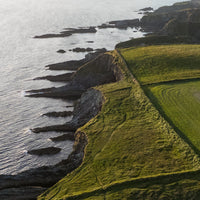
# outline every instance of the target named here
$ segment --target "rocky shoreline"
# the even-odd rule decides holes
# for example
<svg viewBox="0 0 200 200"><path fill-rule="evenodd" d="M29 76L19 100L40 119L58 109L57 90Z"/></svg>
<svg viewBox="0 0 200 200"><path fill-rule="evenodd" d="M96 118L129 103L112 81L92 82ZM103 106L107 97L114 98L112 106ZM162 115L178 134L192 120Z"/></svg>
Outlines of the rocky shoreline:
<svg viewBox="0 0 200 200"><path fill-rule="evenodd" d="M171 6L165 6L161 7L154 11L153 8L149 7L144 8L139 10L138 13L143 15L141 18L120 20L106 22L100 25L89 27L81 27L76 29L72 28L65 29L58 34L45 34L40 36L36 36L33 38L43 38L64 37L68 37L74 34L80 34L91 33L95 34L99 29L105 29L112 28L121 29L134 28L137 30L144 32L152 32L153 34L164 35L190 35L194 37L198 37L199 29L200 26L199 23L200 4L198 0L189 1L180 3L176 3ZM71 51L79 52L83 52L92 51L93 49L89 47L87 48L83 48L77 47Z"/></svg>
<svg viewBox="0 0 200 200"><path fill-rule="evenodd" d="M66 95L59 95L57 91L64 93L70 92L69 88L77 88L81 97L75 105L73 112L53 112L44 114L50 117L59 117L73 114L72 120L64 124L52 126L38 127L32 129L33 134L43 132L56 131L63 132L63 135L49 138L54 142L70 140L74 141L73 151L68 158L53 166L47 166L29 170L16 175L0 175L0 199L13 200L13 198L23 200L36 199L36 197L61 179L66 175L78 167L82 162L85 147L87 144L87 136L82 132L76 130L98 114L104 101L104 98L100 91L90 88L97 85L117 81L121 79L122 75L112 56L108 54L97 54L95 57L91 56L91 60L78 69L74 74L67 86L61 88L47 88L39 90L33 90L34 94L33 96L45 96L54 97L56 92L57 98L62 98ZM59 153L60 149L53 147L31 150L27 153L32 153L39 156L49 154ZM78 64L85 61L76 61ZM77 97L72 94L73 98Z"/></svg>
<svg viewBox="0 0 200 200"><path fill-rule="evenodd" d="M33 134L36 133L55 131L63 132L63 135L49 138L55 142L70 140L75 141L72 152L67 159L53 166L47 166L29 170L16 175L0 175L0 199L4 200L27 200L36 199L36 197L61 179L67 174L71 172L81 164L84 156L84 150L88 142L86 134L77 130L98 114L104 101L104 98L100 91L93 89L92 87L103 84L118 81L122 79L122 74L116 63L114 58L106 52L106 49L87 54L84 59L68 61L60 63L57 63L46 66L47 70L74 70L75 72L54 76L37 77L35 80L45 79L50 81L67 82L65 86L56 88L54 87L28 91L28 97L41 97L58 98L71 100L72 99L77 101L73 112L69 111L58 112L54 112L43 114L49 117L60 117L73 116L71 121L64 124L60 124L52 126L37 127L32 129ZM169 35L178 36L186 35L192 37L191 41L195 42L200 39L198 35L200 24L198 16L200 16L200 6L195 0L187 4L187 9L189 5L189 10L184 10L185 5L179 4L174 4L173 6L163 7L153 12L147 13L140 19L133 19L113 21L94 27L90 27L74 29L66 29L58 34L47 34L34 37L37 38L68 37L74 34L96 33L97 29L110 28L127 29L128 27L140 29L144 31L150 31L157 35ZM33 153L39 155L58 153L62 149L55 149L55 147L50 147L45 149L30 150L29 153ZM80 52L93 51L90 49L85 49L77 48L72 51ZM152 8L143 8L141 12L152 11ZM140 41L139 45L144 44L144 41ZM190 32L187 31L194 26L198 28L192 28ZM196 20L194 25L192 20ZM180 30L176 29L177 25ZM92 44L92 41L87 42Z"/></svg>

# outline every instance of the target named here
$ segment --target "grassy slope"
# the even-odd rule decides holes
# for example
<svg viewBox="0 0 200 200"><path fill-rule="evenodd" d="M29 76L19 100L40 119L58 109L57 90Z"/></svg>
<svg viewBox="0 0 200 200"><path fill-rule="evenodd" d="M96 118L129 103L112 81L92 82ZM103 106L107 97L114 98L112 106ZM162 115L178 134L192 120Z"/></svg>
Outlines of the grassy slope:
<svg viewBox="0 0 200 200"><path fill-rule="evenodd" d="M142 85L170 81L183 79L187 79L200 78L200 69L199 65L200 61L200 45L172 45L168 46L162 45L164 46L153 46L137 48L137 50L134 48L122 49L121 52L126 60L129 66L131 71Z"/></svg>
<svg viewBox="0 0 200 200"><path fill-rule="evenodd" d="M87 134L89 142L85 151L85 157L81 166L43 194L38 199L103 199L133 199L133 195L142 195L146 192L146 199L155 199L155 195L149 194L150 190L155 192L162 191L164 186L156 184L163 180L159 176L168 173L166 177L166 188L170 181L178 181L176 176L171 174L199 168L199 159L191 149L177 134L170 126L160 115L146 96L138 83L134 83L128 70L121 60L117 58L125 77L122 81L115 83L104 85L97 88L105 94L106 101L99 115L80 129ZM192 190L199 189L199 181L191 181L191 185L195 186ZM158 176L154 178L140 179L144 177L150 176ZM175 194L172 191L171 195Z"/></svg>
<svg viewBox="0 0 200 200"><path fill-rule="evenodd" d="M200 128L200 81L192 81L194 82L178 83L162 84L157 86L153 86L149 87L150 92L154 95L154 102L158 104L163 109L165 114L182 133L189 139L196 148L200 151L200 134L199 136Z"/></svg>

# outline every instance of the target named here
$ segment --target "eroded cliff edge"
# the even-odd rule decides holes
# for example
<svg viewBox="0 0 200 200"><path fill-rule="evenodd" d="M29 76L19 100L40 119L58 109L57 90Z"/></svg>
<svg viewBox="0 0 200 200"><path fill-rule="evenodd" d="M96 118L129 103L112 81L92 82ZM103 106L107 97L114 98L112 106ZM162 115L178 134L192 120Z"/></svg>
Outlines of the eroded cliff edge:
<svg viewBox="0 0 200 200"><path fill-rule="evenodd" d="M38 97L48 96L49 97L65 98L69 96L72 97L74 92L75 94L77 89L81 98L77 102L74 108L73 117L71 121L65 124L53 126L41 127L33 129L33 132L38 132L57 131L73 129L75 131L75 142L73 147L73 151L66 160L64 160L54 166L46 166L26 171L16 175L0 175L0 199L10 200L9 199L23 200L36 199L36 197L48 188L57 182L66 175L78 167L82 162L84 155L84 150L87 143L87 136L83 132L76 130L80 127L87 123L91 119L97 115L101 109L104 99L104 98L101 92L92 87L103 84L120 80L123 76L114 57L107 53L99 56L95 59L84 65L79 68L68 85L60 88L56 88L49 90L41 89L46 92L42 92L39 90L34 92L33 96Z"/></svg>

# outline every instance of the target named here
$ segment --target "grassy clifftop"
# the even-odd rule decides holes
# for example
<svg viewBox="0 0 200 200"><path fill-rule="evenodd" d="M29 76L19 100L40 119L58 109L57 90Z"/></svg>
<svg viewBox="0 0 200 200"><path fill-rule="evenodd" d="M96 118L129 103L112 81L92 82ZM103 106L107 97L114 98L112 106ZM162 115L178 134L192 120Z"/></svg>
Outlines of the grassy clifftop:
<svg viewBox="0 0 200 200"><path fill-rule="evenodd" d="M199 65L200 61L200 45L167 45L169 46L163 45L159 46L155 46L143 47L135 49L136 48L125 49L121 50L121 52L125 58L131 71L136 77L140 82L143 85L170 81L184 79L189 79L200 78L200 69Z"/></svg>
<svg viewBox="0 0 200 200"><path fill-rule="evenodd" d="M199 137L200 123L200 97L199 99L200 89L199 85L200 79L200 69L199 65L200 61L200 45L163 45L161 46L156 46L134 49L136 48L123 49L121 51L128 64L131 71L138 79L142 85L147 85L144 88L154 104L171 123L176 130L177 131L195 148L197 152L200 152L200 141Z"/></svg>
<svg viewBox="0 0 200 200"><path fill-rule="evenodd" d="M199 71L198 60L200 46L196 46L191 50L191 46L182 46L182 53L179 46L170 46L165 49L162 47L156 47L136 48L121 50L122 54L128 63L128 69L122 58L116 51L110 53L115 57L115 60L125 76L122 81L95 87L102 92L106 100L100 113L93 119L83 127L78 130L87 134L88 140L88 144L85 150L85 156L81 166L44 193L38 199L42 200L47 199L89 199L94 200L140 199L188 199L192 196L197 199L200 189L200 161L198 156L192 149L175 131L161 115L148 98L134 76L144 84L175 79L178 77L196 78ZM185 61L191 65L186 64L180 74L175 74L180 70L181 66L178 62L185 63ZM148 70L151 76L151 81L149 80L146 70ZM170 49L168 57L165 54L168 48ZM129 72L129 67L134 75ZM163 77L161 71L165 72ZM177 56L177 63L174 62ZM173 56L170 61L169 56ZM160 52L159 56L155 55Z"/></svg>

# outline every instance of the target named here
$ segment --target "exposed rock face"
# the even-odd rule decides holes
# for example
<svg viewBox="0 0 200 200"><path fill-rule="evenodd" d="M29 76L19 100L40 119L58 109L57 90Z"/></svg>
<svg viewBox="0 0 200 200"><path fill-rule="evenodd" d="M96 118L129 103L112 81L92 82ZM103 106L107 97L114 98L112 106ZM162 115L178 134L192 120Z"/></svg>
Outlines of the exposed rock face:
<svg viewBox="0 0 200 200"><path fill-rule="evenodd" d="M80 87L81 88L87 89L91 87L103 84L117 81L121 79L122 78L122 74L117 66L114 62L112 55L106 54L105 54L98 56L98 57L85 65L84 65L73 75L71 85L75 85Z"/></svg>
<svg viewBox="0 0 200 200"><path fill-rule="evenodd" d="M104 99L101 92L97 90L90 88L92 89L88 89L85 93L83 93L80 99L76 105L73 113L74 114L73 118L71 122L72 124L73 122L74 126L81 127L91 119L97 115L101 109L102 105L102 104L104 101Z"/></svg>
<svg viewBox="0 0 200 200"><path fill-rule="evenodd" d="M62 87L56 88L52 87L54 88L43 89L34 90L26 91L31 94L25 95L28 97L45 97L62 99L75 100L80 98L82 93L86 90L82 89L79 87L71 85L67 85Z"/></svg>
<svg viewBox="0 0 200 200"><path fill-rule="evenodd" d="M200 9L193 9L191 10L179 12L177 16L169 21L169 22L165 24L165 25L161 31L161 34L174 35L185 35L192 36L195 38L200 39Z"/></svg>
<svg viewBox="0 0 200 200"><path fill-rule="evenodd" d="M53 70L76 70L81 66L86 63L85 59L80 59L82 60L73 60L60 63L51 64L46 66L46 69Z"/></svg>
<svg viewBox="0 0 200 200"><path fill-rule="evenodd" d="M161 7L154 11L155 14L168 13L174 13L180 11L182 11L186 9L191 9L196 8L196 4L195 4L191 1L186 1L184 2L176 3L171 6L165 6Z"/></svg>
<svg viewBox="0 0 200 200"><path fill-rule="evenodd" d="M40 127L32 129L30 130L34 133L48 132L52 131L61 132L75 132L77 128L78 127L73 126L73 124L69 123L68 124L56 125L48 126L44 127Z"/></svg>
<svg viewBox="0 0 200 200"><path fill-rule="evenodd" d="M27 91L32 94L26 96L35 97L44 97L61 98L76 99L80 98L81 94L87 90L88 88L103 84L117 81L121 79L122 78L122 74L119 69L115 63L113 58L112 55L106 54L100 54L98 57L79 68L77 72L72 75L71 80L68 85L62 87L45 90L46 89Z"/></svg>
<svg viewBox="0 0 200 200"><path fill-rule="evenodd" d="M186 36L190 36L198 40L200 39L199 32L200 34L200 4L194 1L190 2L187 2L177 3L171 6L165 6L158 9L153 12L146 15L140 21L142 29L145 31L151 31L160 35Z"/></svg>
<svg viewBox="0 0 200 200"><path fill-rule="evenodd" d="M72 76L74 73L66 73L64 74L58 75L52 76L52 75L41 77L34 78L34 80L48 80L54 82L66 82L70 81Z"/></svg>
<svg viewBox="0 0 200 200"><path fill-rule="evenodd" d="M73 151L67 159L54 166L43 167L29 170L14 176L4 175L0 175L0 199L3 199L6 190L10 193L11 199L14 198L12 194L12 190L23 191L27 188L33 189L29 196L28 193L26 197L27 200L35 198L38 194L43 192L46 188L51 186L66 175L78 167L82 162L85 147L87 144L87 136L82 132L77 132L74 134L78 127L82 126L95 116L96 116L101 109L104 98L100 91L93 89L87 89L97 85L116 81L120 80L123 76L112 55L106 54L102 54L95 59L84 65L73 75L72 80L69 85L59 88L50 88L38 90L31 90L37 95L62 98L65 97L69 98L69 93L77 92L81 97L74 108L73 117L71 121L65 124L46 127L41 127L31 130L36 133L52 131L69 132L59 137L51 138L53 142L56 142L67 139L75 139ZM19 199L23 199L23 195L19 193Z"/></svg>
<svg viewBox="0 0 200 200"><path fill-rule="evenodd" d="M29 187L6 188L8 189L1 190L0 195L0 199L3 200L35 200L37 196L38 196L48 188L43 187L31 186L33 187L27 186Z"/></svg>
<svg viewBox="0 0 200 200"><path fill-rule="evenodd" d="M32 132L37 133L53 131L62 132L75 132L76 130L77 129L85 124L91 119L96 116L101 109L104 99L102 93L99 91L91 88L84 92L81 97L80 100L77 101L77 103L74 108L73 117L71 121L66 123L67 124L48 126L44 127L40 127L32 129Z"/></svg>

